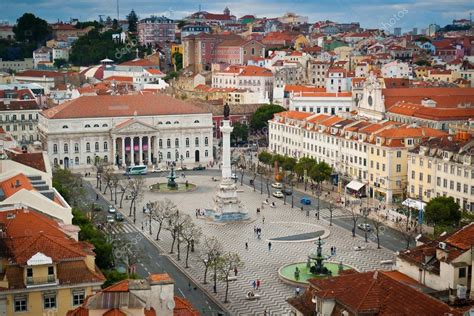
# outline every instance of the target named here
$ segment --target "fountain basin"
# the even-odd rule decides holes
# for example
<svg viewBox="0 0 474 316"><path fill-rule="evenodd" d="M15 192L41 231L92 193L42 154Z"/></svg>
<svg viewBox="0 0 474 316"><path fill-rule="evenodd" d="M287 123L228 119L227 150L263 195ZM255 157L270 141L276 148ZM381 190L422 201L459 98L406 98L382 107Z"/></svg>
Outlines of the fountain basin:
<svg viewBox="0 0 474 316"><path fill-rule="evenodd" d="M154 184L149 186L150 191L156 193L176 193L191 192L196 190L197 186L195 184L189 183L188 183L187 187L185 183L175 183L178 184L174 187L170 187L169 188L168 183L156 183Z"/></svg>
<svg viewBox="0 0 474 316"><path fill-rule="evenodd" d="M289 264L281 267L278 272L280 278L285 282L292 284L308 284L308 280L313 278L317 278L321 279L339 275L339 267L340 263L336 262L327 261L322 265L326 268L331 272L331 276L327 275L319 275L311 273L309 267L307 267L307 262L301 262ZM342 264L342 270L355 270L354 268L346 264ZM295 271L297 267L299 270L299 278L295 278Z"/></svg>

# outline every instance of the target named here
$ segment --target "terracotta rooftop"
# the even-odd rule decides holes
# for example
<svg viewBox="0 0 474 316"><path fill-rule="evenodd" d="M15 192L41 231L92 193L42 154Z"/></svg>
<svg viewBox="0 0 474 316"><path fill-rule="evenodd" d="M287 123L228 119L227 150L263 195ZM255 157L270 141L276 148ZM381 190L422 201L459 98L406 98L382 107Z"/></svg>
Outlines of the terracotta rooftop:
<svg viewBox="0 0 474 316"><path fill-rule="evenodd" d="M448 121L467 120L474 117L474 107L470 108L439 108L427 107L420 104L407 103L402 102L392 106L388 110L390 113L427 119L439 121Z"/></svg>
<svg viewBox="0 0 474 316"><path fill-rule="evenodd" d="M16 73L16 77L36 77L43 78L41 77L54 78L63 77L66 73L52 71L32 70L27 70Z"/></svg>
<svg viewBox="0 0 474 316"><path fill-rule="evenodd" d="M152 60L144 59L135 59L133 60L127 61L120 64L118 65L121 66L130 66L149 67L156 67L160 66L158 64L151 61Z"/></svg>
<svg viewBox="0 0 474 316"><path fill-rule="evenodd" d="M387 109L399 102L404 101L408 103L421 104L422 100L428 98L432 99L437 103L437 107L458 107L459 105L466 104L474 105L474 88L400 88L392 89L388 88L383 90L383 94L385 99L385 107Z"/></svg>
<svg viewBox="0 0 474 316"><path fill-rule="evenodd" d="M400 127L396 128L389 128L379 132L375 134L380 137L389 138L411 138L432 137L436 137L446 135L446 133L442 131L436 129L425 127Z"/></svg>
<svg viewBox="0 0 474 316"><path fill-rule="evenodd" d="M42 152L26 153L18 153L10 151L6 151L7 155L11 160L19 163L33 168L41 171L46 172L46 165L44 160L44 156Z"/></svg>
<svg viewBox="0 0 474 316"><path fill-rule="evenodd" d="M144 95L119 95L83 96L73 100L43 111L42 115L50 119L96 118L97 117L124 117L137 115L140 116L190 114L206 113L199 108L191 104L171 97L163 94L146 94Z"/></svg>
<svg viewBox="0 0 474 316"><path fill-rule="evenodd" d="M11 196L17 192L23 189L25 189L29 191L33 190L33 188L30 181L24 174L21 173L4 180L0 183L1 192L2 191L3 193L3 198L7 198Z"/></svg>
<svg viewBox="0 0 474 316"><path fill-rule="evenodd" d="M386 271L370 271L370 272L346 274L341 276L325 279L311 279L310 282L314 294L321 299L335 299L336 306L340 306L356 315L367 314L383 316L387 315L443 315L450 314L454 316L462 315L462 311L452 308L446 304L424 293L415 287L424 287L397 271L384 272Z"/></svg>

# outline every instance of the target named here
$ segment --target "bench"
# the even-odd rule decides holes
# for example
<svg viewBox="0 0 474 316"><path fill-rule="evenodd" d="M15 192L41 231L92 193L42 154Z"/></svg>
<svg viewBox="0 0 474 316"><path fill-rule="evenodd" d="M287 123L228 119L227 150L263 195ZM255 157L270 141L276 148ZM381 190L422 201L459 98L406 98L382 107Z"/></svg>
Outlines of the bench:
<svg viewBox="0 0 474 316"><path fill-rule="evenodd" d="M226 279L229 281L236 281L237 280L237 276L230 276Z"/></svg>
<svg viewBox="0 0 474 316"><path fill-rule="evenodd" d="M394 263L392 259L391 261L390 259L388 260L381 260L380 263L381 265L385 265L392 264Z"/></svg>

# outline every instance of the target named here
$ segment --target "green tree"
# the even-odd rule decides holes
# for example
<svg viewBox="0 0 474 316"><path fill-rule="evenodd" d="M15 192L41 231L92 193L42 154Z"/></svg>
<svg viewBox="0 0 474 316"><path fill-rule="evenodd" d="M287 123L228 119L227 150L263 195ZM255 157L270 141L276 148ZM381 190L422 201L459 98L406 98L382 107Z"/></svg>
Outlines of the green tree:
<svg viewBox="0 0 474 316"><path fill-rule="evenodd" d="M234 122L233 125L233 130L231 134L231 142L235 144L239 141L247 142L249 130L248 125L240 123L241 122Z"/></svg>
<svg viewBox="0 0 474 316"><path fill-rule="evenodd" d="M85 192L82 186L82 181L79 175L74 174L68 169L55 168L53 171L53 177L52 182L53 186L63 197L69 204L77 205L82 199L85 193Z"/></svg>
<svg viewBox="0 0 474 316"><path fill-rule="evenodd" d="M415 64L419 66L431 66L431 63L427 60L422 59L415 62Z"/></svg>
<svg viewBox="0 0 474 316"><path fill-rule="evenodd" d="M138 19L139 19L137 15L133 9L132 10L126 18L127 18L128 24L128 31L131 32L137 32L137 27Z"/></svg>
<svg viewBox="0 0 474 316"><path fill-rule="evenodd" d="M266 151L263 151L258 154L258 158L261 163L268 166L272 163L273 155L270 153Z"/></svg>
<svg viewBox="0 0 474 316"><path fill-rule="evenodd" d="M35 42L41 45L51 34L51 30L47 22L31 13L26 13L17 20L17 24L13 27L13 31L15 35L16 40L20 42Z"/></svg>
<svg viewBox="0 0 474 316"><path fill-rule="evenodd" d="M183 67L183 54L178 52L174 52L172 57L174 61L175 69L175 71L178 71L182 69Z"/></svg>
<svg viewBox="0 0 474 316"><path fill-rule="evenodd" d="M296 158L287 156L284 156L283 162L281 164L281 168L282 166L283 170L293 173L295 170L295 169L297 162Z"/></svg>
<svg viewBox="0 0 474 316"><path fill-rule="evenodd" d="M309 174L312 180L321 185L321 183L329 179L330 176L332 172L332 168L326 163L325 162L321 162L316 164L310 169Z"/></svg>
<svg viewBox="0 0 474 316"><path fill-rule="evenodd" d="M250 127L253 131L257 131L262 129L268 125L268 120L272 119L275 113L277 113L285 111L286 109L278 105L270 104L269 105L265 105L258 108L252 116L251 122L250 123Z"/></svg>
<svg viewBox="0 0 474 316"><path fill-rule="evenodd" d="M431 199L427 204L425 208L425 216L427 222L435 225L448 226L458 225L462 215L459 206L452 197L445 197L442 196Z"/></svg>
<svg viewBox="0 0 474 316"><path fill-rule="evenodd" d="M54 59L54 66L58 69L59 69L63 66L67 65L67 61L65 59L61 58L57 59Z"/></svg>
<svg viewBox="0 0 474 316"><path fill-rule="evenodd" d="M299 177L303 177L304 175L305 169L308 174L309 174L309 172L312 168L312 167L317 164L316 160L312 158L308 157L303 157L299 159L295 166L295 172Z"/></svg>

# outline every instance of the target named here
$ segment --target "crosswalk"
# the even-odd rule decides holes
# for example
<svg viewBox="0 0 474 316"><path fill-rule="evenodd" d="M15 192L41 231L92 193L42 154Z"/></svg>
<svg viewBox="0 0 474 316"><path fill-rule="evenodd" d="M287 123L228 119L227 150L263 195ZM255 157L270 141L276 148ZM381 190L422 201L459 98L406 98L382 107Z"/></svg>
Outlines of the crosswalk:
<svg viewBox="0 0 474 316"><path fill-rule="evenodd" d="M114 235L125 234L133 233L137 233L138 231L138 229L131 223L125 221L123 222L116 222L112 224L109 230L110 233Z"/></svg>

